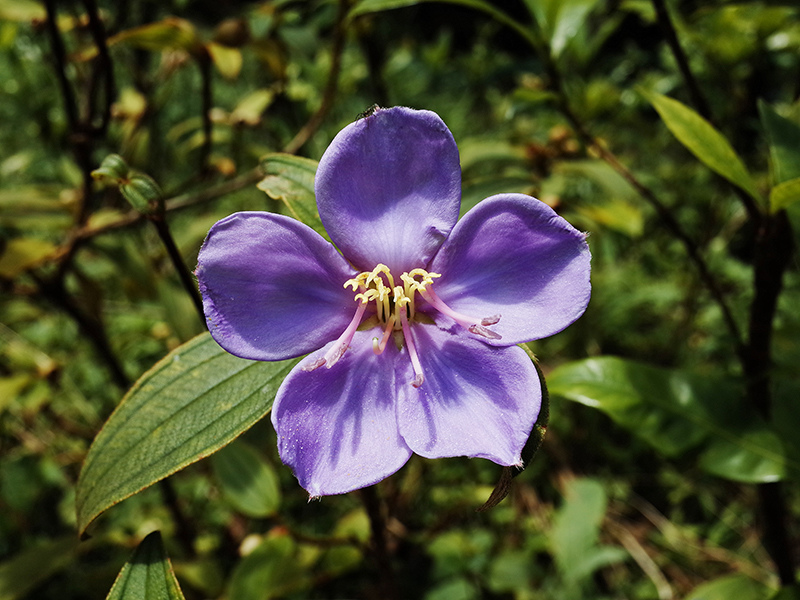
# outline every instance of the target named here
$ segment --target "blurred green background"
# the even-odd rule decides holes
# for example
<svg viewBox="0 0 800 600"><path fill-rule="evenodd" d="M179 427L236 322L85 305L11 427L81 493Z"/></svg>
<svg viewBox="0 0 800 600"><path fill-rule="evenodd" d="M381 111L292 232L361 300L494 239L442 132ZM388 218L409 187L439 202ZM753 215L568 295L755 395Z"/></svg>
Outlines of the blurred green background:
<svg viewBox="0 0 800 600"><path fill-rule="evenodd" d="M792 2L601 0L391 1L0 0L0 599L105 599L125 561L148 533L159 529L185 598L382 598L440 600L505 599L791 599L797 550L800 400L800 281L796 248L800 218L800 9ZM215 221L237 210L287 211L284 203L258 189L260 157L280 150L317 160L335 134L372 104L433 109L452 130L461 152L464 211L495 192L523 192L539 197L591 237L593 294L587 313L564 333L530 344L551 387L551 423L542 448L500 505L480 513L502 470L491 462L462 458L431 461L418 457L372 490L310 502L288 469L279 463L272 426L264 419L230 446L107 510L78 542L74 489L90 443L131 384L163 356L204 330L175 261L192 270L204 235ZM113 185L90 175L111 152L158 183L166 199L166 216L156 228Z"/></svg>

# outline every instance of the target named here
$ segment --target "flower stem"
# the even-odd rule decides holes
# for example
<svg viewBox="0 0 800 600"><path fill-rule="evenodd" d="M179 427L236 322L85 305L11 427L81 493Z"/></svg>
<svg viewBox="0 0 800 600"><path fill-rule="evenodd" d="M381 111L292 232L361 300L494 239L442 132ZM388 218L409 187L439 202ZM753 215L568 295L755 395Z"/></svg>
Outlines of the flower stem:
<svg viewBox="0 0 800 600"><path fill-rule="evenodd" d="M390 558L386 534L386 522L377 491L377 484L360 490L361 498L370 521L373 548L379 574L380 597L386 600L397 600L394 572Z"/></svg>

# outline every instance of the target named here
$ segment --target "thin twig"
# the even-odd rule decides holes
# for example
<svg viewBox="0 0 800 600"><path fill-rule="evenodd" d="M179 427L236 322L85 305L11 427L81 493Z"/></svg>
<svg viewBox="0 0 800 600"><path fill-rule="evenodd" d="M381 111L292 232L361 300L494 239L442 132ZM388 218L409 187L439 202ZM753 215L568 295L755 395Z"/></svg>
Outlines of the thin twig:
<svg viewBox="0 0 800 600"><path fill-rule="evenodd" d="M55 70L61 92L68 124L74 130L78 122L78 112L77 105L71 85L66 74L67 53L58 28L55 0L44 0L47 15L46 26L50 40L53 56L55 60Z"/></svg>
<svg viewBox="0 0 800 600"><path fill-rule="evenodd" d="M332 48L332 60L327 82L321 103L317 110L286 146L283 151L287 153L294 154L303 146L318 129L332 106L338 89L338 84L345 38L345 23L348 7L348 0L339 0L334 30Z"/></svg>
<svg viewBox="0 0 800 600"><path fill-rule="evenodd" d="M699 113L707 120L711 121L711 111L696 79L691 72L686 55L680 43L668 11L663 0L652 0L658 22L667 43L674 57L689 92L692 103Z"/></svg>
<svg viewBox="0 0 800 600"><path fill-rule="evenodd" d="M103 78L104 86L104 100L100 123L97 133L104 134L107 129L111 116L111 109L115 93L115 82L112 63L108 49L106 30L100 18L95 0L82 0L88 15L89 30L98 52L98 62L100 74ZM90 108L87 117L87 122L91 124L94 113L93 109L94 93L90 90L89 104Z"/></svg>
<svg viewBox="0 0 800 600"><path fill-rule="evenodd" d="M698 113L714 125L714 120L708 103L700 88L699 83L692 73L686 56L680 43L668 11L663 0L652 0L658 21L670 49L675 59L689 92L691 101ZM733 188L737 196L744 206L751 220L755 223L759 222L761 212L749 192L726 180Z"/></svg>
<svg viewBox="0 0 800 600"><path fill-rule="evenodd" d="M212 149L212 141L213 127L211 116L213 105L212 76L212 62L211 57L206 48L202 48L197 59L201 74L202 90L201 94L202 104L201 110L202 114L203 142L200 151L199 169L201 176L205 174L207 169Z"/></svg>
<svg viewBox="0 0 800 600"><path fill-rule="evenodd" d="M701 254L697 245L686 233L670 211L660 200L652 190L641 182L617 157L594 137L571 109L559 78L556 74L555 86L561 101L560 109L584 144L596 155L621 175L656 212L659 218L669 230L671 234L679 240L684 247L691 261L695 266L701 280L720 309L727 328L734 340L737 356L743 357L744 343L740 331L721 289Z"/></svg>
<svg viewBox="0 0 800 600"><path fill-rule="evenodd" d="M106 365L115 384L125 391L130 385L130 381L121 364L114 353L101 320L90 316L80 309L73 299L67 292L63 284L63 279L58 276L49 280L43 280L33 275L37 282L39 290L43 297L64 311L75 321L83 335L91 341L98 355Z"/></svg>
<svg viewBox="0 0 800 600"><path fill-rule="evenodd" d="M206 325L202 299L192 277L191 273L184 262L179 250L170 231L165 218L163 214L158 214L150 217L150 218L166 250L171 262L177 273L183 287L192 300L202 323Z"/></svg>

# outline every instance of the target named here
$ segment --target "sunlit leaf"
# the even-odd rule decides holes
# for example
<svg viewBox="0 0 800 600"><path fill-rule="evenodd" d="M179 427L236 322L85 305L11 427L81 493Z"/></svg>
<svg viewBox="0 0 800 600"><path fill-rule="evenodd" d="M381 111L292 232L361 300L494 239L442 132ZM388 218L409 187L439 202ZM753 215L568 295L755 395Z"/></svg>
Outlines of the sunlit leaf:
<svg viewBox="0 0 800 600"><path fill-rule="evenodd" d="M154 531L147 536L139 545L130 560L124 565L108 595L106 600L139 600L152 598L162 600L185 600L162 543L160 532Z"/></svg>
<svg viewBox="0 0 800 600"><path fill-rule="evenodd" d="M783 478L787 466L798 469L793 462L787 462L782 445L751 407L744 405L739 387L733 382L721 378L663 369L613 357L600 357L562 365L550 374L548 384L550 393L603 410L616 422L644 440L665 456L678 456L705 443L706 453L699 466L723 477L751 483L773 481ZM726 446L731 454L727 459L724 454Z"/></svg>
<svg viewBox="0 0 800 600"><path fill-rule="evenodd" d="M749 172L726 138L707 121L692 109L678 101L652 91L642 90L642 93L654 107L675 137L691 152L708 167L746 192L757 201L761 201L761 197Z"/></svg>
<svg viewBox="0 0 800 600"><path fill-rule="evenodd" d="M0 0L0 21L25 22L30 22L35 20L42 21L46 19L46 12L42 3L31 0Z"/></svg>
<svg viewBox="0 0 800 600"><path fill-rule="evenodd" d="M280 503L280 492L278 479L272 467L251 447L243 442L237 440L214 454L211 458L213 470L225 496L237 510L246 515L257 518L269 516L275 513Z"/></svg>
<svg viewBox="0 0 800 600"><path fill-rule="evenodd" d="M765 459L761 452L753 452L753 447L777 457L784 455L784 448L780 438L777 434L767 429L743 432L735 442L725 439L718 439L712 442L700 458L700 466L709 473L731 480L745 483L777 481L785 476L785 466L783 460Z"/></svg>
<svg viewBox="0 0 800 600"><path fill-rule="evenodd" d="M550 41L551 54L557 58L577 33L579 29L583 27L590 12L598 4L598 0L560 0L555 3L559 6L551 26Z"/></svg>
<svg viewBox="0 0 800 600"><path fill-rule="evenodd" d="M173 351L142 376L128 393L97 436L86 457L76 490L76 502L79 531L83 532L91 521L111 506L226 445L269 412L279 385L297 361L269 362L249 361L232 356L220 348L208 333L204 333Z"/></svg>
<svg viewBox="0 0 800 600"><path fill-rule="evenodd" d="M775 212L779 210L788 208L800 199L800 177L781 182L771 189L769 199L771 211Z"/></svg>
<svg viewBox="0 0 800 600"><path fill-rule="evenodd" d="M245 124L251 126L258 125L261 121L261 115L272 102L275 96L275 91L267 89L259 89L250 93L241 100L239 102L232 112L230 117L233 124Z"/></svg>
<svg viewBox="0 0 800 600"><path fill-rule="evenodd" d="M236 79L241 71L243 63L243 58L241 52L238 48L234 48L213 42L210 42L206 47L214 64L222 75L226 78L232 80Z"/></svg>
<svg viewBox="0 0 800 600"><path fill-rule="evenodd" d="M786 182L800 178L800 126L795 122L780 115L769 105L760 100L758 106L762 124L766 132L769 143L772 165L773 183L777 186Z"/></svg>
<svg viewBox="0 0 800 600"><path fill-rule="evenodd" d="M261 160L261 166L266 176L256 186L273 199L283 202L291 216L311 227L326 239L329 239L318 214L314 186L314 179L318 163L312 160L283 153L274 153L264 156Z"/></svg>
<svg viewBox="0 0 800 600"><path fill-rule="evenodd" d="M186 20L174 17L169 17L161 21L125 30L109 38L108 43L110 45L125 43L135 47L153 51L160 51L174 49L192 50L198 40L197 33L192 23Z"/></svg>

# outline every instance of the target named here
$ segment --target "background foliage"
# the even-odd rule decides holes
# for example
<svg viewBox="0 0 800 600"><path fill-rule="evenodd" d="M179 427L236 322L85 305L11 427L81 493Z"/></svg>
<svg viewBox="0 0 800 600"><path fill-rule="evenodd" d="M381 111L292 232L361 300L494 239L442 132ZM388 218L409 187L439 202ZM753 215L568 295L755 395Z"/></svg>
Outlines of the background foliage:
<svg viewBox="0 0 800 600"><path fill-rule="evenodd" d="M800 225L800 12L791 2L600 0L298 1L0 0L0 558L0 599L141 598L144 590L170 598L301 598L548 599L794 599L800 458L798 233ZM413 458L400 472L374 488L312 503L277 457L274 432L265 418L275 387L291 364L250 363L224 355L203 333L191 271L206 231L216 220L238 210L278 210L315 225L311 182L316 162L335 133L373 103L434 109L451 128L461 151L464 211L492 193L517 191L536 195L589 235L593 254L593 300L581 321L550 339L531 344L551 389L551 419L542 449L498 507L477 513L500 476L500 468L484 460ZM142 443L135 433L171 432ZM99 436L105 422L137 379L122 406Z"/></svg>

